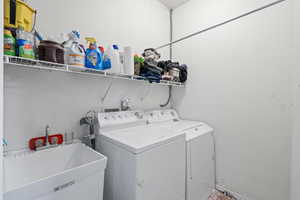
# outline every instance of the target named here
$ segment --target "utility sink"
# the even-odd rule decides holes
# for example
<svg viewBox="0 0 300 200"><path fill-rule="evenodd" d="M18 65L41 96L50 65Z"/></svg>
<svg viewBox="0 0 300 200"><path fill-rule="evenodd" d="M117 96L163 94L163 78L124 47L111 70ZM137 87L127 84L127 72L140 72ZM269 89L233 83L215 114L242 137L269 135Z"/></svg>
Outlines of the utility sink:
<svg viewBox="0 0 300 200"><path fill-rule="evenodd" d="M83 144L79 143L76 144L64 145L36 152L29 152L16 155L11 155L4 158L4 200L82 200L86 199L93 200L102 200L103 196L103 188L104 174L107 162L107 158Z"/></svg>

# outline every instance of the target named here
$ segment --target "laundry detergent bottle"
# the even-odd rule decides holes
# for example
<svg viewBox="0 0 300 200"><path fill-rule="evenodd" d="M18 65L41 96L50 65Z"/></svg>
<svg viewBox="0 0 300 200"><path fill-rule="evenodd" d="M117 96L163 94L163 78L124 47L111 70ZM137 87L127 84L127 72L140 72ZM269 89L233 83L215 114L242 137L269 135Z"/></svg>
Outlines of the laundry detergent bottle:
<svg viewBox="0 0 300 200"><path fill-rule="evenodd" d="M15 39L12 35L11 31L10 31L6 29L4 31L4 54L6 55L15 56L16 54L16 48L15 50L16 43Z"/></svg>
<svg viewBox="0 0 300 200"><path fill-rule="evenodd" d="M99 48L103 56L103 62L102 60L103 64L103 68L104 70L108 70L111 69L112 66L111 61L111 60L108 55L103 46L99 46Z"/></svg>
<svg viewBox="0 0 300 200"><path fill-rule="evenodd" d="M89 48L86 51L85 62L85 66L88 68L96 69L101 70L103 70L103 56L97 45L96 39L88 37L89 38L85 38L89 44Z"/></svg>
<svg viewBox="0 0 300 200"><path fill-rule="evenodd" d="M34 41L33 34L30 32L26 32L23 27L19 27L16 31L16 40L18 56L21 57L32 59L36 58L35 57L34 48L34 44L33 39Z"/></svg>
<svg viewBox="0 0 300 200"><path fill-rule="evenodd" d="M65 57L65 62L70 65L76 65L74 66L84 67L85 65L85 52L81 45L79 43L80 36L79 32L75 31L72 31L72 32L68 34L69 39L65 42L64 41L63 45L66 50Z"/></svg>

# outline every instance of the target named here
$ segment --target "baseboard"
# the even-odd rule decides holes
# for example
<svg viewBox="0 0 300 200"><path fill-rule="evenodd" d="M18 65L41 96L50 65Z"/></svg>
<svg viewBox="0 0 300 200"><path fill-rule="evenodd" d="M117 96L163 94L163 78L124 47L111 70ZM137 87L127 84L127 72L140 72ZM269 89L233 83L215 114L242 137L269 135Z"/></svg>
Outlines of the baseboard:
<svg viewBox="0 0 300 200"><path fill-rule="evenodd" d="M255 200L252 198L250 198L245 195L243 195L237 192L230 190L224 186L218 185L216 187L217 190L224 192L226 191L227 192L234 196L237 200Z"/></svg>

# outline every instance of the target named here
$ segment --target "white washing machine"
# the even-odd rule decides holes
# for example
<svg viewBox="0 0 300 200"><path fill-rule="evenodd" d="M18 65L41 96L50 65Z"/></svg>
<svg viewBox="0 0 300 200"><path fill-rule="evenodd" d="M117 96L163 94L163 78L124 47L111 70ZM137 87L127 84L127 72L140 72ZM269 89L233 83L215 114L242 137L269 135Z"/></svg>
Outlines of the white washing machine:
<svg viewBox="0 0 300 200"><path fill-rule="evenodd" d="M152 111L146 112L145 117L151 125L155 125L159 127L166 128L172 130L176 132L185 134L186 140L186 200L206 200L211 193L214 188L215 190L215 154L213 132L213 128L204 123L195 121L185 120L181 120L175 110L158 110L156 111Z"/></svg>
<svg viewBox="0 0 300 200"><path fill-rule="evenodd" d="M186 148L185 135L181 133L172 131L172 130L154 125L146 125L146 122L141 113L129 112L120 112L118 113L99 113L98 117L100 128L96 141L96 146L97 150L108 157L107 167L105 175L104 194L104 200L185 200L185 167Z"/></svg>

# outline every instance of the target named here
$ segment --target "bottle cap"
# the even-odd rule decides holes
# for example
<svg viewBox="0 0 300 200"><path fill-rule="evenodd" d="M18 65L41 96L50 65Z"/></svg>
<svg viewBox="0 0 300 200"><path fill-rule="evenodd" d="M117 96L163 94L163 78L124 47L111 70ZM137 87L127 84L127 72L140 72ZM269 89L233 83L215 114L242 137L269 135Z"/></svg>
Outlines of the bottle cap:
<svg viewBox="0 0 300 200"><path fill-rule="evenodd" d="M73 34L79 39L80 39L80 33L77 31L72 31Z"/></svg>
<svg viewBox="0 0 300 200"><path fill-rule="evenodd" d="M88 37L84 38L89 42L92 43L96 43L96 39L92 37Z"/></svg>
<svg viewBox="0 0 300 200"><path fill-rule="evenodd" d="M118 50L119 50L119 49L118 45L113 45L113 49Z"/></svg>
<svg viewBox="0 0 300 200"><path fill-rule="evenodd" d="M100 51L103 53L105 52L105 50L103 46L99 46Z"/></svg>

